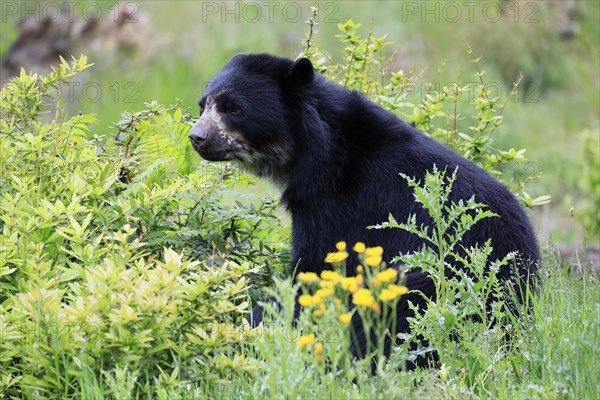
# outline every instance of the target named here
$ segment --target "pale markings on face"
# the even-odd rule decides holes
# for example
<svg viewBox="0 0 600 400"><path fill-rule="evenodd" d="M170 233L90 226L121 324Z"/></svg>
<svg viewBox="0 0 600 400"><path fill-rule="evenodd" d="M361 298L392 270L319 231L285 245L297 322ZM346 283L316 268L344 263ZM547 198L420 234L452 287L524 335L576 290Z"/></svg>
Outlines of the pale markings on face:
<svg viewBox="0 0 600 400"><path fill-rule="evenodd" d="M205 118L213 122L217 125L218 132L221 137L225 140L228 145L234 145L232 144L242 145L244 141L242 135L237 131L233 130L229 130L225 123L223 123L221 115L216 108L216 104L214 101L215 98L225 92L219 92L213 95L209 95L207 99L206 109L203 113L203 117L206 114Z"/></svg>
<svg viewBox="0 0 600 400"><path fill-rule="evenodd" d="M287 177L282 173L282 169L288 163L291 158L290 151L283 146L273 146L268 153L259 152L247 145L240 131L230 130L222 120L222 116L217 109L214 99L224 92L219 92L207 97L206 107L201 117L205 119L205 124L215 124L217 129L218 133L235 152L235 157L242 163L241 167L258 176L265 177L271 177L275 183L282 187L286 185Z"/></svg>

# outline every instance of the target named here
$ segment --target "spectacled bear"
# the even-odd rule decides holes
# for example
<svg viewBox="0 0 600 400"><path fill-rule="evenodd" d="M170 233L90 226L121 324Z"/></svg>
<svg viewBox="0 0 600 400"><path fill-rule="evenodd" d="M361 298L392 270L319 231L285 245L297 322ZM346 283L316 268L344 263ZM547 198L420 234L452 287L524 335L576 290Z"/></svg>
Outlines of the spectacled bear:
<svg viewBox="0 0 600 400"><path fill-rule="evenodd" d="M382 246L385 250L383 260L389 262L394 256L419 250L426 243L416 236L400 230L370 230L366 227L387 221L389 212L400 222L415 214L418 222L429 222L424 208L415 203L412 191L399 173L420 179L435 166L450 171L458 170L450 200L469 199L474 195L477 202L486 204L498 217L481 220L464 236L461 244L467 248L491 239L492 247L491 260L502 259L509 253L517 252L520 260L518 275L530 281L535 275L540 256L534 231L520 203L506 187L479 167L440 144L357 92L348 90L316 74L310 61L304 57L295 61L266 54L251 54L234 56L210 82L200 102L201 116L188 135L194 148L205 160L238 162L247 171L272 180L282 189L282 201L292 216L292 270L299 272L320 272L330 267L323 259L337 241L364 242L368 246ZM435 291L432 281L419 270L408 272L406 286L433 298ZM417 304L422 302L418 296L409 294L400 301L397 326L399 331L408 331L408 299ZM358 260L352 253L347 261L348 274L353 276ZM515 273L506 268L500 271L502 279L509 279ZM260 321L260 308L254 314L255 322Z"/></svg>

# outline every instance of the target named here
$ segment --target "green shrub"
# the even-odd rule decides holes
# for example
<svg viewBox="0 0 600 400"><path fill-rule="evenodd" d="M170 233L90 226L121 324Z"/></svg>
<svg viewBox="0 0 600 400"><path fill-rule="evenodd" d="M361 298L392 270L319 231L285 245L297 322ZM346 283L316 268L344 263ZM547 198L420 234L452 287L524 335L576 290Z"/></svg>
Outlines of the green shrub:
<svg viewBox="0 0 600 400"><path fill-rule="evenodd" d="M121 380L127 396L153 396L159 388L180 386L253 368L253 362L239 353L242 345L254 334L243 320L249 311L250 276L263 274L260 260L272 256L271 263L278 263L278 247L271 247L265 235L251 235L261 227L275 225L275 207L270 199L256 198L253 207L219 205L228 189L234 199L233 185L242 182L229 167L193 169L188 138L190 114L176 106L165 107L151 102L147 110L123 115L114 135L93 134L95 117L81 114L67 119L58 107L53 118L44 114L47 101L61 83L89 67L84 56L70 64L65 61L47 77L23 72L2 89L0 97L0 196L0 329L2 336L0 343L0 394L30 397L92 396L119 396L110 382ZM250 266L241 253L262 252Z"/></svg>

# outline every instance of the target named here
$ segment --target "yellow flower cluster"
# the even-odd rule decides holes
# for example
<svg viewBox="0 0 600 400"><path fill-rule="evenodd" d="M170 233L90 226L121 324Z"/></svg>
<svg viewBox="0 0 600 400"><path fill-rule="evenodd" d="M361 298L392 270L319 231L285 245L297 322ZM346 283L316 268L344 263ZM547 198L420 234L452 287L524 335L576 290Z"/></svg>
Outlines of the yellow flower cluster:
<svg viewBox="0 0 600 400"><path fill-rule="evenodd" d="M317 342L316 344L315 342L314 348L315 354L314 352L315 360L320 363L323 359L323 343L319 342Z"/></svg>
<svg viewBox="0 0 600 400"><path fill-rule="evenodd" d="M381 283L385 283L390 282L396 279L398 274L396 270L392 268L387 268L387 269L376 274L374 278L373 277L372 282L375 286L379 286Z"/></svg>
<svg viewBox="0 0 600 400"><path fill-rule="evenodd" d="M399 296L401 296L408 293L409 291L409 289L405 286L399 286L394 284L390 284L387 289L390 290L395 293Z"/></svg>
<svg viewBox="0 0 600 400"><path fill-rule="evenodd" d="M386 288L382 290L379 297L382 302L388 302L394 300L397 296L394 292Z"/></svg>
<svg viewBox="0 0 600 400"><path fill-rule="evenodd" d="M320 290L319 288L315 294L315 296L323 298L326 298L332 295L333 295L335 287L335 283L336 282L323 280L319 282Z"/></svg>
<svg viewBox="0 0 600 400"><path fill-rule="evenodd" d="M353 294L352 300L355 305L362 307L369 307L375 303L375 300L370 290L366 289L362 288L364 289L360 289Z"/></svg>
<svg viewBox="0 0 600 400"><path fill-rule="evenodd" d="M408 288L405 286L399 286L392 284L386 288L382 290L379 297L382 302L387 302L395 300L396 298L408 293Z"/></svg>
<svg viewBox="0 0 600 400"><path fill-rule="evenodd" d="M342 288L346 290L351 293L355 293L359 288L359 286L363 283L363 279L362 275L358 275L355 277L348 277L342 278L341 283Z"/></svg>
<svg viewBox="0 0 600 400"><path fill-rule="evenodd" d="M316 337L314 333L307 334L309 335L302 336L297 340L297 344L301 350L302 350L313 345L314 351L315 360L320 363L323 359L323 351L324 347L322 342L316 342Z"/></svg>
<svg viewBox="0 0 600 400"><path fill-rule="evenodd" d="M326 270L321 272L321 278L325 281L330 281L336 283L342 280L342 275L335 271Z"/></svg>
<svg viewBox="0 0 600 400"><path fill-rule="evenodd" d="M377 247L370 248L366 248L365 251L365 261L364 261L368 266L372 267L376 267L380 265L382 261L383 248L381 246L377 246Z"/></svg>
<svg viewBox="0 0 600 400"><path fill-rule="evenodd" d="M313 284L318 282L318 289L312 294L303 294L299 298L300 305L307 308L312 307L311 311L313 316L318 317L323 316L328 308L334 312L340 322L345 326L349 326L352 321L352 313L347 310L343 302L344 295L336 295L336 290L338 286L346 292L352 295L351 300L353 304L362 310L369 308L372 312L380 313L382 304L390 303L409 292L408 287L396 285L399 273L395 268L387 268L382 258L384 249L380 246L372 247L366 247L365 243L357 242L352 249L358 254L362 264L356 266L356 276L345 276L334 270L325 270L318 275L313 272L306 272L298 274L298 280L304 283ZM325 261L333 264L347 260L348 255L346 242L341 241L336 244L336 251L327 255ZM320 352L315 352L317 360L321 359Z"/></svg>
<svg viewBox="0 0 600 400"><path fill-rule="evenodd" d="M371 267L376 267L380 265L382 261L383 248L380 246L369 248L362 242L357 242L353 247L354 251L359 254L365 254L364 262ZM336 243L337 252L328 253L325 259L325 262L333 264L340 263L348 258L349 254L348 255L346 242L342 241Z"/></svg>
<svg viewBox="0 0 600 400"><path fill-rule="evenodd" d="M304 294L298 297L298 301L301 306L306 307L316 306L316 308L313 312L313 315L316 317L322 316L326 310L326 306L323 300L334 292L333 291L329 292L329 291L325 292L324 293L325 289L319 289L314 295Z"/></svg>
<svg viewBox="0 0 600 400"><path fill-rule="evenodd" d="M343 241L339 241L341 242L336 243L336 246L337 252L328 253L325 259L325 262L328 263L333 264L340 263L345 260L346 260L349 255L347 251L346 250L346 243Z"/></svg>
<svg viewBox="0 0 600 400"><path fill-rule="evenodd" d="M315 342L316 337L314 333L310 333L310 334L303 336L298 339L297 343L300 348L300 349L304 349L305 347L310 346Z"/></svg>
<svg viewBox="0 0 600 400"><path fill-rule="evenodd" d="M297 279L303 282L310 283L310 282L314 282L319 280L319 278L317 274L313 272L301 272L297 275Z"/></svg>
<svg viewBox="0 0 600 400"><path fill-rule="evenodd" d="M341 313L338 318L342 324L346 325L346 326L350 324L352 316L352 314L350 313Z"/></svg>
<svg viewBox="0 0 600 400"><path fill-rule="evenodd" d="M312 296L308 294L304 294L300 296L299 296L298 300L299 304L303 306L304 307L310 307L313 303L313 296Z"/></svg>

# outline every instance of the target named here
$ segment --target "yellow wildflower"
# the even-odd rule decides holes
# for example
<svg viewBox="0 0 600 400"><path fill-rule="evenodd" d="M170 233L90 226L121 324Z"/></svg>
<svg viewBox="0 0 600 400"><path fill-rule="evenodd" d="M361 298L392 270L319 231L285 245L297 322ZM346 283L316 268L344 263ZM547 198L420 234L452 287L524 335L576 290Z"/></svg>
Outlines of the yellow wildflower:
<svg viewBox="0 0 600 400"><path fill-rule="evenodd" d="M324 347L322 343L321 342L317 342L314 346L315 356L315 360L320 363L322 361L323 347Z"/></svg>
<svg viewBox="0 0 600 400"><path fill-rule="evenodd" d="M355 305L363 307L368 307L375 303L372 293L367 289L362 288L364 289L360 289L353 294L353 298L352 300Z"/></svg>
<svg viewBox="0 0 600 400"><path fill-rule="evenodd" d="M399 296L401 296L408 293L409 289L405 286L399 286L394 284L390 284L387 289L395 293Z"/></svg>
<svg viewBox="0 0 600 400"><path fill-rule="evenodd" d="M310 334L303 336L298 339L297 344L299 345L300 349L302 349L313 344L315 342L315 338L316 338L314 333L310 333Z"/></svg>
<svg viewBox="0 0 600 400"><path fill-rule="evenodd" d="M378 247L366 248L365 251L367 257L372 256L382 256L383 252L383 248L380 246L376 246Z"/></svg>
<svg viewBox="0 0 600 400"><path fill-rule="evenodd" d="M362 284L363 284L364 280L363 275L356 275L356 280L359 285Z"/></svg>
<svg viewBox="0 0 600 400"><path fill-rule="evenodd" d="M334 291L333 288L321 288L315 292L314 298L319 299L324 299L332 295L333 295ZM317 303L317 300L314 300L315 303Z"/></svg>
<svg viewBox="0 0 600 400"><path fill-rule="evenodd" d="M386 288L387 289L382 290L380 294L380 299L382 302L386 302L394 300L398 295L397 293L391 290Z"/></svg>
<svg viewBox="0 0 600 400"><path fill-rule="evenodd" d="M346 249L346 243L345 241L341 241L337 243L336 244L336 249L339 251L345 251Z"/></svg>
<svg viewBox="0 0 600 400"><path fill-rule="evenodd" d="M344 313L340 315L339 316L338 318L342 324L346 325L346 326L350 324L352 315L350 314L352 313Z"/></svg>
<svg viewBox="0 0 600 400"><path fill-rule="evenodd" d="M358 265L356 268L356 272L359 273L363 273L364 271L364 269L362 265Z"/></svg>
<svg viewBox="0 0 600 400"><path fill-rule="evenodd" d="M378 313L380 312L380 308L378 303L372 303L370 307L373 312Z"/></svg>
<svg viewBox="0 0 600 400"><path fill-rule="evenodd" d="M354 245L353 250L357 253L361 253L365 252L366 247L364 243L362 242L358 242Z"/></svg>
<svg viewBox="0 0 600 400"><path fill-rule="evenodd" d="M322 354L323 348L323 343L319 342L316 342L314 348L316 353L317 352L321 352Z"/></svg>
<svg viewBox="0 0 600 400"><path fill-rule="evenodd" d="M341 286L346 290L347 290L351 293L352 293L356 292L359 288L359 284L358 280L354 277L344 277L341 282Z"/></svg>
<svg viewBox="0 0 600 400"><path fill-rule="evenodd" d="M378 273L375 277L378 281L385 283L390 281L395 280L398 274L396 270L392 268L387 268L387 269Z"/></svg>
<svg viewBox="0 0 600 400"><path fill-rule="evenodd" d="M319 292L321 293L315 293L312 297L312 305L319 305L324 302L323 301L326 296L322 296L326 293L323 292Z"/></svg>
<svg viewBox="0 0 600 400"><path fill-rule="evenodd" d="M318 275L316 273L312 272L300 272L297 277L297 279L303 282L311 282L318 281L319 279Z"/></svg>
<svg viewBox="0 0 600 400"><path fill-rule="evenodd" d="M342 278L342 277L339 273L335 271L326 270L321 272L321 278L326 281L339 282Z"/></svg>
<svg viewBox="0 0 600 400"><path fill-rule="evenodd" d="M380 265L382 261L382 257L377 255L372 255L374 256L368 256L365 258L365 262L367 265L372 267L376 267Z"/></svg>
<svg viewBox="0 0 600 400"><path fill-rule="evenodd" d="M318 304L319 308L313 311L313 315L314 317L318 317L322 316L325 312L326 308L324 302L323 304L322 302Z"/></svg>
<svg viewBox="0 0 600 400"><path fill-rule="evenodd" d="M348 257L348 253L345 251L337 251L339 252L328 253L327 256L324 261L327 263L339 263L343 261Z"/></svg>
<svg viewBox="0 0 600 400"><path fill-rule="evenodd" d="M328 289L332 289L335 287L336 283L335 281L331 280L322 280L319 282L319 286L322 288Z"/></svg>
<svg viewBox="0 0 600 400"><path fill-rule="evenodd" d="M313 300L313 296L306 294L302 294L304 295L299 296L298 301L303 307L309 307L313 304L314 298Z"/></svg>

